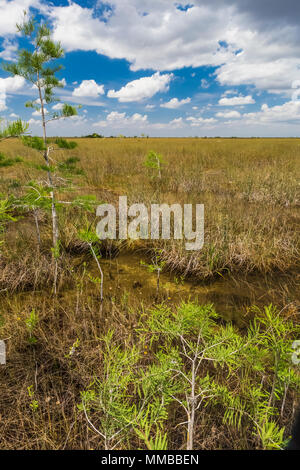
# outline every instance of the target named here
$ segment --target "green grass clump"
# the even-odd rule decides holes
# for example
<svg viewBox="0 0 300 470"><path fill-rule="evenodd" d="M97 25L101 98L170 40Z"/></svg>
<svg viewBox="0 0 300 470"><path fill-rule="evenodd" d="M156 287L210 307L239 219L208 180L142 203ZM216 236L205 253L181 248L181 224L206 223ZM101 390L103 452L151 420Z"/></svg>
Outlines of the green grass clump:
<svg viewBox="0 0 300 470"><path fill-rule="evenodd" d="M0 152L0 167L7 167L12 166L16 163L20 163L23 162L23 158L18 156L14 158L8 158L4 153Z"/></svg>
<svg viewBox="0 0 300 470"><path fill-rule="evenodd" d="M76 175L83 175L84 173L83 169L79 168L76 167L77 162L81 161L79 157L70 157L68 158L62 162L59 163L58 166L59 169L64 172L69 173Z"/></svg>
<svg viewBox="0 0 300 470"><path fill-rule="evenodd" d="M65 139L61 138L57 138L56 140L55 138L55 143L57 144L59 148L66 149L73 149L77 147L79 145L74 141L68 141Z"/></svg>

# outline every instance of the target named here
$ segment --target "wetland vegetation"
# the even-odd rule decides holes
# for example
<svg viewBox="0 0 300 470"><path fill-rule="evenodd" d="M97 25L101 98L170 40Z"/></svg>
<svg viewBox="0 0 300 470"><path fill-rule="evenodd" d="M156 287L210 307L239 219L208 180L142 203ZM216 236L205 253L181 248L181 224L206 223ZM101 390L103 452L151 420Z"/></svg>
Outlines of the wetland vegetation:
<svg viewBox="0 0 300 470"><path fill-rule="evenodd" d="M0 130L0 236L0 338L7 346L7 363L0 366L0 448L5 449L158 449L283 449L289 437L293 417L298 404L300 383L298 345L300 331L297 289L299 281L299 139L216 139L101 138L94 134L87 138L70 139L47 136L48 122L77 115L77 109L64 103L58 112L45 114L44 105L55 102L54 90L64 85L54 75L61 69L50 64L64 55L61 46L51 41L49 28L30 19L17 27L29 40L29 49L20 51L17 61L5 66L6 72L30 81L39 98L25 104L41 115L43 138L30 135L26 124L18 121ZM117 204L120 196L126 196L129 204L205 204L204 246L200 250L186 251L185 240L137 239L100 241L96 234L96 207L103 203Z"/></svg>
<svg viewBox="0 0 300 470"><path fill-rule="evenodd" d="M156 139L147 138L72 139L76 144L65 145L53 138L50 143L59 150L53 154L51 173L56 194L60 239L57 274L53 265L51 209L46 169L41 163L39 151L24 145L21 140L11 139L1 143L1 164L1 319L0 334L7 344L7 365L1 368L0 432L1 448L36 449L161 449L282 448L289 434L299 395L299 368L291 362L292 343L299 338L298 284L299 278L299 200L297 174L299 170L299 141L295 139ZM205 207L205 242L202 250L188 253L180 240L156 240L98 241L82 236L82 229L94 230L96 225L95 208L101 202L117 203L119 195L127 195L129 203L203 203ZM159 175L146 161L150 150L163 156ZM100 297L100 276L91 245L103 270L103 302ZM159 289L154 265L158 252L162 266ZM57 293L52 287L56 275Z"/></svg>

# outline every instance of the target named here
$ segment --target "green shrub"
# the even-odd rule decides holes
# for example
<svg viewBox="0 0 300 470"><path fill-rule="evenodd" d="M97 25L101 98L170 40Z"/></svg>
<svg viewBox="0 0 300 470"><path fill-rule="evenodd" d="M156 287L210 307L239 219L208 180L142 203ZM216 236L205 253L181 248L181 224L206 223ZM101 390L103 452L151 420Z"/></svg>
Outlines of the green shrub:
<svg viewBox="0 0 300 470"><path fill-rule="evenodd" d="M35 136L23 136L22 139L23 144L28 147L33 148L37 150L41 151L45 150L45 147L43 139L39 137Z"/></svg>
<svg viewBox="0 0 300 470"><path fill-rule="evenodd" d="M62 171L69 173L80 175L84 174L84 172L81 168L77 168L75 164L81 160L77 157L70 157L64 161L59 163L58 166L58 168Z"/></svg>
<svg viewBox="0 0 300 470"><path fill-rule="evenodd" d="M182 420L182 412L186 413L186 437L186 450L193 450L197 416L206 414L208 408L212 414L219 408L224 423L239 430L248 429L255 440L263 449L282 449L284 445L284 429L278 415L285 405L287 386L291 392L299 393L300 379L297 371L291 360L293 340L299 337L299 326L281 316L280 312L272 305L266 306L262 312L255 307L256 317L245 332L241 332L233 324L219 325L219 316L212 305L201 305L190 302L180 304L176 311L163 304L155 307L141 316L139 327L134 331L138 342L134 345L132 336L128 336L129 349L119 342L115 333L110 330L102 339L105 345L101 368L87 390L81 394L82 402L80 407L85 413L91 425L91 412L98 425L98 434L103 436L106 449L112 448L118 442L138 436L146 445L148 449L167 449L167 425L170 410L174 418L174 406L180 408L175 413ZM147 360L142 359L146 354Z"/></svg>
<svg viewBox="0 0 300 470"><path fill-rule="evenodd" d="M57 144L59 148L72 149L76 148L79 145L74 141L68 141L65 139L61 138L57 138L56 140L55 138L55 143Z"/></svg>

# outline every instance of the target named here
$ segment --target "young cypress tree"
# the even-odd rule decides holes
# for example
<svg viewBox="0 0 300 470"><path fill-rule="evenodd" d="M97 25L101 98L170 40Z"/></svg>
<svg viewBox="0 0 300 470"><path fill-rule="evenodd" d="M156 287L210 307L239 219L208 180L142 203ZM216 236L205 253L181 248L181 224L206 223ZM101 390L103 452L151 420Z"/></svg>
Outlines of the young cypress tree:
<svg viewBox="0 0 300 470"><path fill-rule="evenodd" d="M60 71L62 67L60 64L53 64L54 61L63 57L64 52L60 44L55 42L51 39L51 33L47 25L42 22L38 23L34 18L28 18L25 11L23 23L17 25L17 30L25 36L28 40L28 48L22 49L18 52L18 60L14 63L7 63L2 67L13 76L22 76L36 88L38 96L37 100L30 101L26 103L26 107L30 107L40 112L43 132L43 139L33 138L27 137L24 141L25 144L42 151L45 162L48 169L48 183L51 190L50 194L52 206L51 208L52 216L53 250L57 252L59 241L59 233L53 181L49 160L49 155L51 151L51 147L47 145L47 123L50 121L77 115L77 109L65 103L59 112L47 113L44 106L60 100L55 98L54 93L55 88L59 88L63 87L62 82L56 77L56 73Z"/></svg>
<svg viewBox="0 0 300 470"><path fill-rule="evenodd" d="M0 142L6 139L17 137L19 137L24 134L25 134L28 129L28 124L21 121L22 120L18 120L13 122L7 123L5 124L0 127ZM0 123L1 121L3 122L4 121L0 119Z"/></svg>

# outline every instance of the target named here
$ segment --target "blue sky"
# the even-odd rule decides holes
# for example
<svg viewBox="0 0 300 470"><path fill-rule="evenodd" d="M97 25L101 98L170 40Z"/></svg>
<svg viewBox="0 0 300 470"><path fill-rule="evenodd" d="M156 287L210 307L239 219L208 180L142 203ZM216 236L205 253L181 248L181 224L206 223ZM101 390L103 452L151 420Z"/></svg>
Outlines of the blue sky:
<svg viewBox="0 0 300 470"><path fill-rule="evenodd" d="M300 136L300 105L297 91L300 87L300 34L299 30L300 8L297 0L272 0L272 9L268 8L269 0L196 0L190 3L170 0L136 0L86 1L0 0L0 60L15 60L17 48L24 46L24 42L16 33L15 22L20 21L24 9L45 19L50 24L54 39L61 42L66 53L62 62L65 67L58 76L66 85L56 93L62 101L83 105L77 118L49 124L48 135L82 135L94 132L106 135L138 135L142 133L155 136ZM40 119L38 113L24 107L24 103L35 96L36 91L19 78L10 78L4 71L0 71L0 115L6 119L13 119L18 116L29 121L33 134L41 134Z"/></svg>

